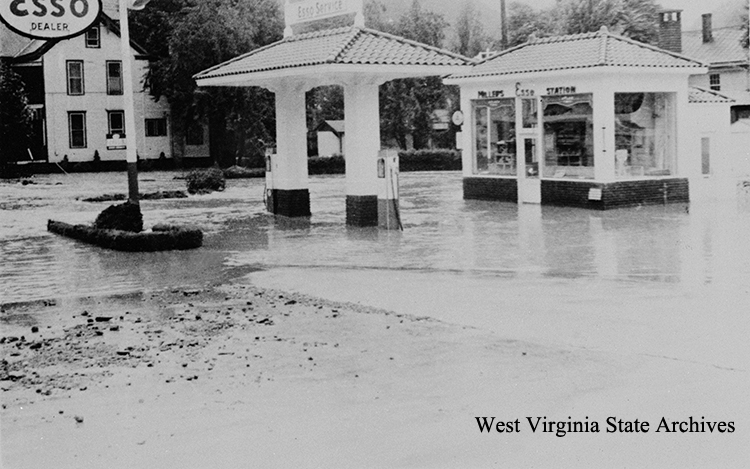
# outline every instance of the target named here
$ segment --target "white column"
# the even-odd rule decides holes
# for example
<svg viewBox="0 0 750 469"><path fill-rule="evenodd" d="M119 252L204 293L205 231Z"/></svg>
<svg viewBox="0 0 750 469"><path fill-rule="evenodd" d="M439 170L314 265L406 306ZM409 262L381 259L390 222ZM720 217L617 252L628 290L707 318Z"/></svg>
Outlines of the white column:
<svg viewBox="0 0 750 469"><path fill-rule="evenodd" d="M593 124L594 140L594 175L596 181L615 181L615 116L614 93L612 89L597 88L593 96L594 106Z"/></svg>
<svg viewBox="0 0 750 469"><path fill-rule="evenodd" d="M464 122L461 127L461 136L462 172L464 178L473 176L474 156L474 143L472 138L474 130L473 127L474 117L471 104L471 97L476 95L476 89L463 86L460 89L460 107L464 117Z"/></svg>
<svg viewBox="0 0 750 469"><path fill-rule="evenodd" d="M275 96L277 148L272 170L274 189L289 190L308 189L307 149L307 133L305 95L304 86L300 85L292 85L276 90Z"/></svg>
<svg viewBox="0 0 750 469"><path fill-rule="evenodd" d="M344 151L346 162L346 194L358 196L376 196L378 192L377 159L380 148L380 125L378 85L373 83L351 83L344 86L345 115L345 140Z"/></svg>

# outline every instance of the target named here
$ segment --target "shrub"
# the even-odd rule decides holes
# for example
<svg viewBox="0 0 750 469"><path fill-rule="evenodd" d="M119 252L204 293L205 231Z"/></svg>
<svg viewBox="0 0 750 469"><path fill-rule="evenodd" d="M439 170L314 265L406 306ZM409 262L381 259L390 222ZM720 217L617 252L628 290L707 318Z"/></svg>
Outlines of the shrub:
<svg viewBox="0 0 750 469"><path fill-rule="evenodd" d="M403 172L416 171L450 171L462 169L461 158L461 153L456 150L435 149L433 150L412 150L399 152L399 170Z"/></svg>
<svg viewBox="0 0 750 469"><path fill-rule="evenodd" d="M223 191L225 188L225 177L223 172L219 168L213 167L212 168L192 170L186 177L187 183L187 189L190 194L204 194L216 191Z"/></svg>
<svg viewBox="0 0 750 469"><path fill-rule="evenodd" d="M98 215L94 223L94 227L98 229L109 230L118 230L138 233L143 230L143 220L139 205L126 200L125 204L113 205L107 208Z"/></svg>
<svg viewBox="0 0 750 469"><path fill-rule="evenodd" d="M203 235L201 230L196 228L168 225L155 225L151 232L136 233L114 230L104 230L85 225L71 225L63 222L48 220L48 231L109 249L133 252L149 252L156 251L193 249L202 246Z"/></svg>
<svg viewBox="0 0 750 469"><path fill-rule="evenodd" d="M308 173L312 175L314 174L318 175L323 174L343 174L345 171L345 161L343 155L338 154L327 157L312 157L308 158Z"/></svg>

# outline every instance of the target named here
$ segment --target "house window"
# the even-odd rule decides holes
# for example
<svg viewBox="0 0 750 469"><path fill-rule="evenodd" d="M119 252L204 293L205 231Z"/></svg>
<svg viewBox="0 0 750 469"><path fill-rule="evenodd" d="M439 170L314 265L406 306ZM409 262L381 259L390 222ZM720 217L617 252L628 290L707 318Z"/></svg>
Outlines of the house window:
<svg viewBox="0 0 750 469"><path fill-rule="evenodd" d="M83 61L77 60L70 60L66 62L67 68L67 95L82 95L85 93L84 86L84 76Z"/></svg>
<svg viewBox="0 0 750 469"><path fill-rule="evenodd" d="M145 119L146 129L146 137L156 137L167 136L167 123L165 118L156 118L152 119Z"/></svg>
<svg viewBox="0 0 750 469"><path fill-rule="evenodd" d="M618 178L653 176L667 176L672 174L676 151L675 108L675 98L673 93L615 93L615 156L616 174Z"/></svg>
<svg viewBox="0 0 750 469"><path fill-rule="evenodd" d="M121 137L125 135L124 111L119 110L115 111L108 111L108 127L110 135L119 134Z"/></svg>
<svg viewBox="0 0 750 469"><path fill-rule="evenodd" d="M85 37L85 43L87 48L100 48L100 29L98 24L86 31Z"/></svg>
<svg viewBox="0 0 750 469"><path fill-rule="evenodd" d="M542 98L543 128L543 148L545 157L544 176L558 178L564 177L590 179L594 178L593 94L571 94L558 96L547 96Z"/></svg>
<svg viewBox="0 0 750 469"><path fill-rule="evenodd" d="M716 91L720 91L721 89L720 74L711 74L710 73L709 78L710 89Z"/></svg>
<svg viewBox="0 0 750 469"><path fill-rule="evenodd" d="M69 144L70 148L86 148L87 144L86 139L86 112L82 111L73 111L68 113L69 135Z"/></svg>
<svg viewBox="0 0 750 469"><path fill-rule="evenodd" d="M188 127L186 133L186 144L196 146L205 144L204 143L203 126L198 122L192 122Z"/></svg>
<svg viewBox="0 0 750 469"><path fill-rule="evenodd" d="M503 99L479 100L473 102L474 126L474 174L516 175L516 137L515 98L505 98Z"/></svg>
<svg viewBox="0 0 750 469"><path fill-rule="evenodd" d="M119 61L107 61L106 64L107 88L107 95L123 95L122 67L122 63Z"/></svg>

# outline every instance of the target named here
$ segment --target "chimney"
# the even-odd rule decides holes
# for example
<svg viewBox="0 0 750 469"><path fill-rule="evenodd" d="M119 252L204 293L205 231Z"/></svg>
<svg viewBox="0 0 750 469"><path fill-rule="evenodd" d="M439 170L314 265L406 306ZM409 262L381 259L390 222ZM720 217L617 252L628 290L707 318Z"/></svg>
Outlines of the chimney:
<svg viewBox="0 0 750 469"><path fill-rule="evenodd" d="M702 14L702 33L703 43L709 43L713 41L712 32L712 13Z"/></svg>
<svg viewBox="0 0 750 469"><path fill-rule="evenodd" d="M682 34L681 21L681 10L671 9L673 10L662 10L658 13L659 17L659 31L658 46L663 49L678 53L682 53L682 47L681 38Z"/></svg>

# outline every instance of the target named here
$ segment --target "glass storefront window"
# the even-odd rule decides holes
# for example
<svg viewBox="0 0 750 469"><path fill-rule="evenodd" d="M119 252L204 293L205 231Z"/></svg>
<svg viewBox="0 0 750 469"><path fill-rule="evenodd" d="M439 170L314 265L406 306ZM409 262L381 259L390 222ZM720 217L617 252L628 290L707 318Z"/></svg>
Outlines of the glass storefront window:
<svg viewBox="0 0 750 469"><path fill-rule="evenodd" d="M616 176L621 179L640 177L668 176L672 174L675 151L674 124L675 120L674 101L674 93L615 93L615 166Z"/></svg>
<svg viewBox="0 0 750 469"><path fill-rule="evenodd" d="M504 99L478 100L473 102L475 151L474 156L474 174L480 174L507 175L512 176L516 175L516 136L515 113L515 98L506 98Z"/></svg>
<svg viewBox="0 0 750 469"><path fill-rule="evenodd" d="M593 94L572 94L560 96L542 97L544 140L543 144L545 159L543 176L553 178L571 178L594 179L593 124Z"/></svg>

